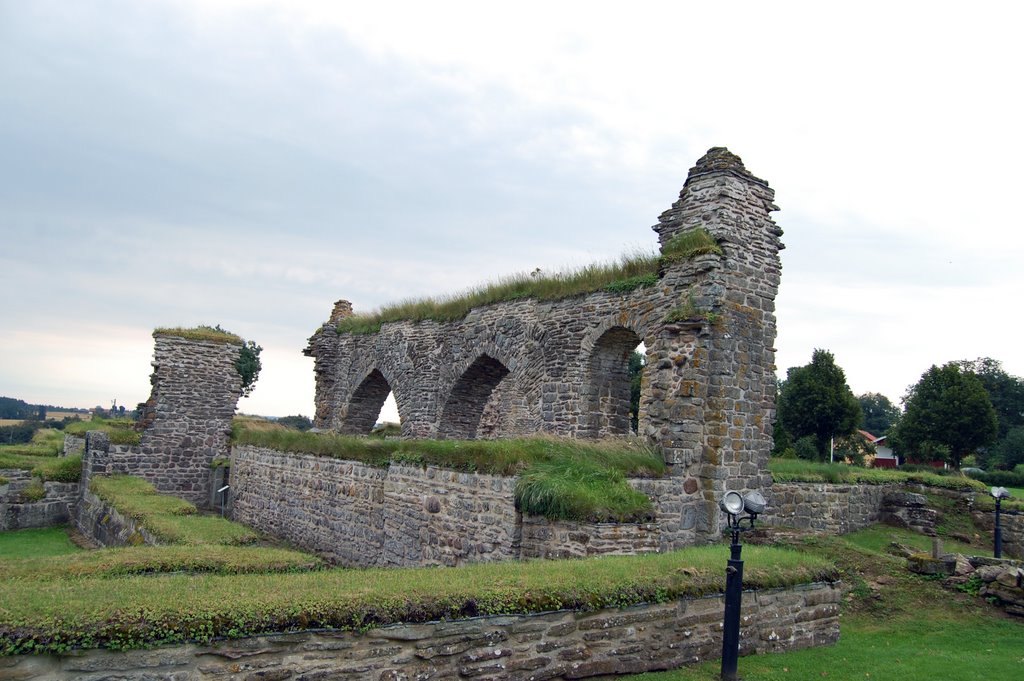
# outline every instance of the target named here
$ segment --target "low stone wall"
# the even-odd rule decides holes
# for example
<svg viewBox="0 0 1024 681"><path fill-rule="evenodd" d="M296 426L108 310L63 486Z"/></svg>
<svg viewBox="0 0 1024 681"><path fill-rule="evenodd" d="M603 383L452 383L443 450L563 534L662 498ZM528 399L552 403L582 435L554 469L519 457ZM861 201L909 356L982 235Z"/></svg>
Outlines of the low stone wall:
<svg viewBox="0 0 1024 681"><path fill-rule="evenodd" d="M46 678L56 681L143 678L153 681L186 681L216 679L356 678L395 681L402 679L573 679L671 669L720 657L724 602L721 596L590 612L564 611L525 616L501 616L388 627L359 634L348 632L299 633L222 642L211 646L177 646L122 653L91 651L65 655L22 656L0 660L0 678ZM776 652L833 644L839 638L839 606L841 592L837 585L817 584L743 594L740 654Z"/></svg>
<svg viewBox="0 0 1024 681"><path fill-rule="evenodd" d="M558 522L523 516L516 511L514 497L516 477L454 472L433 467L393 464L385 469L354 462L302 454L291 454L250 446L234 447L230 474L230 510L235 520L319 554L336 563L351 566L459 565L463 563L524 558L583 556L614 553L622 555L680 547L666 545L665 537L693 536L697 512L686 513L688 528L681 530L684 505L676 495L665 509L656 500L669 500L671 489L683 481L640 481L640 487L654 491L659 522L619 524ZM668 534L661 528L661 517L675 519Z"/></svg>
<svg viewBox="0 0 1024 681"><path fill-rule="evenodd" d="M1002 556L1009 558L1024 559L1024 513L1016 511L1008 511L1002 510L1000 516L1002 547ZM995 511L972 510L972 520L977 528L988 533L990 537L994 536L995 518Z"/></svg>
<svg viewBox="0 0 1024 681"><path fill-rule="evenodd" d="M631 555L640 553L657 552L660 546L660 532L656 523L592 523L561 521L555 522L542 517L524 515L521 521L520 558L543 558L552 559L579 558L600 555Z"/></svg>
<svg viewBox="0 0 1024 681"><path fill-rule="evenodd" d="M884 497L890 492L900 488L896 485L858 485L792 482L774 482L767 512L762 518L767 525L792 527L834 534L845 534L868 527L881 521Z"/></svg>
<svg viewBox="0 0 1024 681"><path fill-rule="evenodd" d="M25 494L28 488L38 485L38 481L27 471L15 469L0 469L0 478L7 479L7 483L0 486L0 531L48 527L61 525L69 523L74 515L79 493L79 483L46 482L42 483L45 494L41 499L35 500Z"/></svg>
<svg viewBox="0 0 1024 681"><path fill-rule="evenodd" d="M82 496L75 519L76 526L82 534L103 546L134 546L143 544L156 545L161 543L132 519L124 516L112 507L106 504L90 491L86 490Z"/></svg>

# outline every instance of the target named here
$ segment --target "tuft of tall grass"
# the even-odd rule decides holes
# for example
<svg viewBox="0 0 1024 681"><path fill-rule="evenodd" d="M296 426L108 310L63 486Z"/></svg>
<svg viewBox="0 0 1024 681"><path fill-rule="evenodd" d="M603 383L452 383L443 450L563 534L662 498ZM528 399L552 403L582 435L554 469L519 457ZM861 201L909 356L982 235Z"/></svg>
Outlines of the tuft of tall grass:
<svg viewBox="0 0 1024 681"><path fill-rule="evenodd" d="M683 260L706 254L714 254L721 255L723 252L720 246L706 230L700 227L678 233L667 242L662 250L663 256L666 260L673 261Z"/></svg>
<svg viewBox="0 0 1024 681"><path fill-rule="evenodd" d="M516 506L520 512L551 518L605 522L623 522L653 519L653 508L649 498L628 485L621 471L603 466L592 461L564 459L535 463L518 477L515 490Z"/></svg>
<svg viewBox="0 0 1024 681"><path fill-rule="evenodd" d="M94 476L89 484L91 491L122 514L139 522L141 526L162 541L173 544L202 545L240 544L251 543L259 537L256 532L242 525L217 516L198 516L196 507L183 499L158 493L151 483L140 478L122 475L110 476Z"/></svg>

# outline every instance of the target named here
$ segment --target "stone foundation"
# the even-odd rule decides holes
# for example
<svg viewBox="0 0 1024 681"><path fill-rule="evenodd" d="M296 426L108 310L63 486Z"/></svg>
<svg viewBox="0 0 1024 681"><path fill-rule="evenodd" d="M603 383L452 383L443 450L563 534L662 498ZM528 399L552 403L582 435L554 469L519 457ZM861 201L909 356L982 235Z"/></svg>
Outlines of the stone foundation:
<svg viewBox="0 0 1024 681"><path fill-rule="evenodd" d="M100 500L97 496L86 490L82 496L75 519L75 524L80 533L102 546L109 547L116 546L157 545L161 543L131 518L124 516L112 507Z"/></svg>
<svg viewBox="0 0 1024 681"><path fill-rule="evenodd" d="M516 478L397 464L382 469L360 463L306 454L285 453L251 446L234 447L229 477L231 486L229 506L233 519L314 552L337 564L362 567L381 566L456 565L465 563L526 558L629 554L677 549L695 542L697 526L705 505L698 491L685 492L683 479L635 480L630 482L653 499L656 518L652 523L587 523L556 521L522 515L516 511L514 496Z"/></svg>
<svg viewBox="0 0 1024 681"><path fill-rule="evenodd" d="M883 503L886 495L900 488L896 485L858 485L792 482L774 482L769 500L768 512L758 518L768 525L790 527L834 534L845 534L866 528L881 521Z"/></svg>
<svg viewBox="0 0 1024 681"><path fill-rule="evenodd" d="M45 495L36 501L25 495L27 490L38 485L39 481L27 471L15 469L0 469L0 477L7 479L8 483L0 485L0 531L16 530L57 526L69 523L73 517L79 494L79 483L46 482L42 483Z"/></svg>
<svg viewBox="0 0 1024 681"><path fill-rule="evenodd" d="M1009 558L1024 559L1024 513L1016 511L1010 511L1002 510L1000 516L1002 547L1002 556ZM976 527L994 537L995 517L995 511L972 510L971 516Z"/></svg>
<svg viewBox="0 0 1024 681"><path fill-rule="evenodd" d="M358 678L388 681L403 679L576 679L671 669L720 657L724 601L720 596L591 612L564 611L524 616L505 616L388 627L362 633L338 632L299 633L222 642L211 646L187 645L128 652L86 651L69 654L0 658L0 679L46 678L55 681L92 681L133 678L161 681ZM839 639L839 585L813 584L784 589L747 592L743 595L740 654L776 652L833 644Z"/></svg>

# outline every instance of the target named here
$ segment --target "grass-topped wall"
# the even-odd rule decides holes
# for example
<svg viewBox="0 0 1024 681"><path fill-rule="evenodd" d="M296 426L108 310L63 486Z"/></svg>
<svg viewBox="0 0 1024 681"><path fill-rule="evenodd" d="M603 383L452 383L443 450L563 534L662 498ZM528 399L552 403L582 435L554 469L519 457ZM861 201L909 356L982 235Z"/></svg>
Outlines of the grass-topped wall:
<svg viewBox="0 0 1024 681"><path fill-rule="evenodd" d="M518 477L516 492L517 508L522 512L554 519L601 521L623 521L645 519L652 514L651 500L627 484L626 477L660 477L667 467L656 450L637 440L584 441L566 438L544 437L498 440L393 440L354 437L280 429L259 430L245 426L246 420L235 420L232 442L292 453L301 453L355 461L379 467L397 463L439 467L452 470Z"/></svg>
<svg viewBox="0 0 1024 681"><path fill-rule="evenodd" d="M722 254L721 248L703 228L695 228L674 237L668 242L660 255L653 253L637 253L626 255L616 262L591 264L575 270L549 274L540 272L516 274L451 296L406 301L386 306L376 312L346 317L337 323L338 333L366 334L378 332L383 323L398 321L426 321L451 322L464 318L472 308L498 303L530 298L538 300L557 300L604 290L613 293L623 293L657 284L665 262L676 262L705 254Z"/></svg>
<svg viewBox="0 0 1024 681"><path fill-rule="evenodd" d="M124 516L140 522L141 526L162 542L174 544L200 545L211 544L216 545L253 543L258 537L258 533L244 526L218 516L198 515L196 507L187 501L165 494L159 494L150 482L132 476L119 475L115 476L94 476L90 483L90 491Z"/></svg>
<svg viewBox="0 0 1024 681"><path fill-rule="evenodd" d="M5 603L0 622L0 654L60 652L78 647L123 649L189 641L206 642L219 637L236 638L263 633L328 628L359 631L399 622L411 623L485 615L529 613L567 609L587 610L668 601L682 596L720 593L724 588L721 547L702 547L682 552L571 561L542 561L474 565L460 568L333 570L293 574L114 576L65 577L44 573L32 578L0 581L0 602ZM823 558L781 549L750 547L744 581L748 588L764 588L838 579L835 566Z"/></svg>

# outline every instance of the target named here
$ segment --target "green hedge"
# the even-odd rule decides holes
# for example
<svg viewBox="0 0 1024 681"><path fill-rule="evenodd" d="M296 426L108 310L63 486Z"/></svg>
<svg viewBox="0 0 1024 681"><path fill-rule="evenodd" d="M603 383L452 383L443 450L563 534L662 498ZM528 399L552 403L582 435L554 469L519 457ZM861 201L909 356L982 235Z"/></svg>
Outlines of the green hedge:
<svg viewBox="0 0 1024 681"><path fill-rule="evenodd" d="M878 468L866 468L838 463L829 464L796 459L772 458L769 463L769 469L774 480L778 482L819 482L839 484L871 484L875 485L912 482L945 489L982 491L986 489L985 485L975 480L959 475L953 476L924 472L904 472L898 469Z"/></svg>

